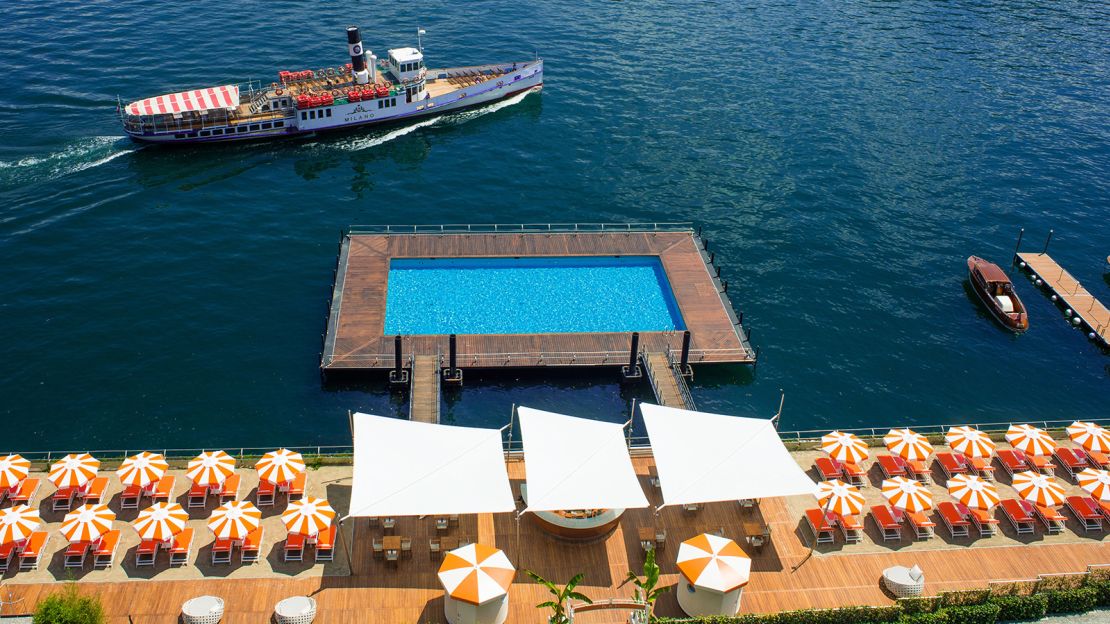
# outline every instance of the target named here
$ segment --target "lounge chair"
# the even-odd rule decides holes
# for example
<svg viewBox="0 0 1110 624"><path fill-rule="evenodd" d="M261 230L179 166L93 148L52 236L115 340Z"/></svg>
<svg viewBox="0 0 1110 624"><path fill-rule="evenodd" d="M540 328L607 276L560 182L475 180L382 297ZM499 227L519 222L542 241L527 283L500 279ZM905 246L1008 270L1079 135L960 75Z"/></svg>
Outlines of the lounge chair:
<svg viewBox="0 0 1110 624"><path fill-rule="evenodd" d="M1067 447L1057 447L1053 454L1057 461L1074 481L1077 473L1088 467L1087 455L1080 450Z"/></svg>
<svg viewBox="0 0 1110 624"><path fill-rule="evenodd" d="M855 515L839 515L838 513L835 517L836 524L840 529L846 543L857 543L862 541L863 537L863 525Z"/></svg>
<svg viewBox="0 0 1110 624"><path fill-rule="evenodd" d="M135 485L128 485L122 491L120 497L120 509L138 509L142 493L142 487Z"/></svg>
<svg viewBox="0 0 1110 624"><path fill-rule="evenodd" d="M936 525L935 522L931 521L925 513L921 512L907 512L905 514L906 522L913 530L917 539L922 540L927 540L932 538L935 534L934 530Z"/></svg>
<svg viewBox="0 0 1110 624"><path fill-rule="evenodd" d="M903 566L896 566L885 569L882 574L883 585L898 598L904 598L920 596L924 590L924 574L916 565L912 568L907 568Z"/></svg>
<svg viewBox="0 0 1110 624"><path fill-rule="evenodd" d="M1027 509L1026 505L1033 507L1034 514L1040 519L1046 530L1050 534L1057 534L1064 531L1066 518L1054 507L1047 507L1030 503L1027 501L1022 501Z"/></svg>
<svg viewBox="0 0 1110 624"><path fill-rule="evenodd" d="M172 498L176 477L171 475L167 475L162 477L157 483L152 496L152 502L168 502Z"/></svg>
<svg viewBox="0 0 1110 624"><path fill-rule="evenodd" d="M970 468L967 464L964 456L953 453L945 452L938 452L936 455L936 460L945 475L946 479L950 479L956 474L965 474L969 472Z"/></svg>
<svg viewBox="0 0 1110 624"><path fill-rule="evenodd" d="M188 495L187 504L188 508L204 508L207 504L207 499L210 489L208 486L204 485L193 484L190 488Z"/></svg>
<svg viewBox="0 0 1110 624"><path fill-rule="evenodd" d="M41 484L41 480L37 478L24 478L20 483L18 488L14 492L10 494L10 500L12 505L25 504L29 506L33 505L35 497Z"/></svg>
<svg viewBox="0 0 1110 624"><path fill-rule="evenodd" d="M240 550L242 564L252 563L256 563L259 559L261 546L264 536L264 527L260 526L248 534L244 540Z"/></svg>
<svg viewBox="0 0 1110 624"><path fill-rule="evenodd" d="M256 503L259 507L264 506L273 506L275 501L276 485L266 480L261 480L256 491Z"/></svg>
<svg viewBox="0 0 1110 624"><path fill-rule="evenodd" d="M827 481L844 478L844 474L842 465L828 457L819 457L815 460L814 465L822 481Z"/></svg>
<svg viewBox="0 0 1110 624"><path fill-rule="evenodd" d="M135 567L154 566L156 562L156 558L160 547L160 542L153 540L142 540L136 549L135 556Z"/></svg>
<svg viewBox="0 0 1110 624"><path fill-rule="evenodd" d="M1103 453L1094 451L1087 451L1087 458L1093 468L1106 470L1110 468L1110 457Z"/></svg>
<svg viewBox="0 0 1110 624"><path fill-rule="evenodd" d="M64 487L55 491L51 498L53 511L69 511L71 510L78 491L77 487Z"/></svg>
<svg viewBox="0 0 1110 624"><path fill-rule="evenodd" d="M42 555L46 549L50 536L49 532L45 531L36 531L31 533L19 555L20 565L20 570L37 570L41 561Z"/></svg>
<svg viewBox="0 0 1110 624"><path fill-rule="evenodd" d="M195 530L191 527L187 527L175 536L171 545L169 562L170 566L183 566L188 565L191 554L191 548Z"/></svg>
<svg viewBox="0 0 1110 624"><path fill-rule="evenodd" d="M1013 449L999 449L996 454L1002 466L1008 475L1012 478L1015 473L1032 470L1033 466L1027 461L1023 453Z"/></svg>
<svg viewBox="0 0 1110 624"><path fill-rule="evenodd" d="M299 499L304 497L307 478L307 473L301 471L293 480L288 491L288 496L290 501Z"/></svg>
<svg viewBox="0 0 1110 624"><path fill-rule="evenodd" d="M1000 505L1004 514L1017 534L1031 534L1035 533L1034 517L1023 507L1018 499L1002 499Z"/></svg>
<svg viewBox="0 0 1110 624"><path fill-rule="evenodd" d="M906 460L905 464L908 476L917 480L922 483L927 484L931 482L929 470L925 461L915 460Z"/></svg>
<svg viewBox="0 0 1110 624"><path fill-rule="evenodd" d="M0 572L6 572L12 562L18 555L18 544L15 542L10 542L0 545Z"/></svg>
<svg viewBox="0 0 1110 624"><path fill-rule="evenodd" d="M946 527L951 537L969 537L970 520L962 513L955 504L949 501L945 501L940 503L937 508L942 520Z"/></svg>
<svg viewBox="0 0 1110 624"><path fill-rule="evenodd" d="M898 456L883 454L876 457L878 463L885 479L890 479L897 476L907 477L907 468L905 460Z"/></svg>
<svg viewBox="0 0 1110 624"><path fill-rule="evenodd" d="M83 568L87 554L91 547L91 543L87 541L72 542L67 548L64 555L64 568Z"/></svg>
<svg viewBox="0 0 1110 624"><path fill-rule="evenodd" d="M219 500L221 504L231 501L237 500L241 481L241 477L239 473L233 473L226 478L221 487L219 494Z"/></svg>
<svg viewBox="0 0 1110 624"><path fill-rule="evenodd" d="M804 513L807 523L814 535L817 543L831 543L835 541L834 529L835 518L830 513L826 513L819 509L809 509Z"/></svg>
<svg viewBox="0 0 1110 624"><path fill-rule="evenodd" d="M1056 465L1052 463L1050 456L1030 455L1025 454L1027 460L1033 467L1037 471L1041 473L1050 475L1054 472ZM1024 454L1020 450L1017 452Z"/></svg>
<svg viewBox="0 0 1110 624"><path fill-rule="evenodd" d="M92 504L101 504L107 489L109 481L108 477L96 477L90 481L86 489L78 494L82 498L85 503Z"/></svg>
<svg viewBox="0 0 1110 624"><path fill-rule="evenodd" d="M1065 501L1067 507L1083 527L1085 532L1096 531L1102 531L1103 527L1102 519L1102 514L1099 508L1091 498L1078 496L1068 496Z"/></svg>
<svg viewBox="0 0 1110 624"><path fill-rule="evenodd" d="M1110 502L1100 501L1096 501L1099 510L1102 514L1104 518L1107 522L1110 522Z"/></svg>
<svg viewBox="0 0 1110 624"><path fill-rule="evenodd" d="M872 519L882 535L884 541L901 541L901 524L896 520L891 508L886 505L871 506L870 513Z"/></svg>
<svg viewBox="0 0 1110 624"><path fill-rule="evenodd" d="M843 462L842 465L844 476L849 483L858 487L864 487L866 484L866 472L855 463L847 462Z"/></svg>
<svg viewBox="0 0 1110 624"><path fill-rule="evenodd" d="M983 479L993 481L994 479L994 468L992 464L992 458L989 456L984 458L978 457L969 457L963 454L955 453L955 455L958 455L966 465L970 466L970 472L979 476Z"/></svg>
<svg viewBox="0 0 1110 624"><path fill-rule="evenodd" d="M303 561L303 556L305 544L305 539L303 535L295 533L289 533L285 542L283 557L285 562L296 561Z"/></svg>
<svg viewBox="0 0 1110 624"><path fill-rule="evenodd" d="M217 538L213 544L211 554L213 564L230 564L232 556L233 544L232 540L228 539L223 539Z"/></svg>
<svg viewBox="0 0 1110 624"><path fill-rule="evenodd" d="M110 530L105 533L98 542L96 547L93 553L94 557L93 565L94 569L106 569L111 567L114 563L115 553L118 547L121 533L121 530Z"/></svg>
<svg viewBox="0 0 1110 624"><path fill-rule="evenodd" d="M314 561L332 561L334 556L334 548L336 537L337 528L334 524L318 534L314 552Z"/></svg>
<svg viewBox="0 0 1110 624"><path fill-rule="evenodd" d="M996 534L995 525L1000 523L991 513L990 510L985 510L974 508L969 508L965 505L957 503L956 507L963 516L969 519L979 532L980 536L987 537L992 536Z"/></svg>

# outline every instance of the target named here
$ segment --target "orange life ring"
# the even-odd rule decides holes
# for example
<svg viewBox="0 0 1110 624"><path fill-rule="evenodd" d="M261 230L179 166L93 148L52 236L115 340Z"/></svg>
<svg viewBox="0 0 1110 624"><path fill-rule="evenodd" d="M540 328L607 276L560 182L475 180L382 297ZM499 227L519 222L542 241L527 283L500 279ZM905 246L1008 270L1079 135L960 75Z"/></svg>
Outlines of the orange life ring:
<svg viewBox="0 0 1110 624"><path fill-rule="evenodd" d="M333 90L332 89L331 95L336 98L340 97L341 95L340 91L337 89Z"/></svg>
<svg viewBox="0 0 1110 624"><path fill-rule="evenodd" d="M383 83L386 88L390 88L393 86L391 82L387 80Z"/></svg>
<svg viewBox="0 0 1110 624"><path fill-rule="evenodd" d="M275 90L275 95L278 96L282 96L284 92L283 91L283 90L279 88Z"/></svg>

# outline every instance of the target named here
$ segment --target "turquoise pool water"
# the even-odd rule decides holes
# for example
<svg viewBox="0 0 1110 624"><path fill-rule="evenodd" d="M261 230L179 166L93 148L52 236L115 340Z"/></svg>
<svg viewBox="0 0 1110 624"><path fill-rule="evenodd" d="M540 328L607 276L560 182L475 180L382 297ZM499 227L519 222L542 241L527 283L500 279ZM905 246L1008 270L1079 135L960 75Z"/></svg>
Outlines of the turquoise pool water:
<svg viewBox="0 0 1110 624"><path fill-rule="evenodd" d="M650 256L622 257L560 257L436 259L392 259L388 279L385 324L385 334L509 334L659 331L686 329L659 258Z"/></svg>

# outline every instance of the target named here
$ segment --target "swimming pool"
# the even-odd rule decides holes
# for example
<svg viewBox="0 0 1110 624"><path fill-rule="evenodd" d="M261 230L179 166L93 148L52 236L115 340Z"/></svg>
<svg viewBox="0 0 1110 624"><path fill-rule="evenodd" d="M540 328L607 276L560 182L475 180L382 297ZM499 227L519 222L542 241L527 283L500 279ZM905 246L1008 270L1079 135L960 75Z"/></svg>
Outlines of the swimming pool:
<svg viewBox="0 0 1110 624"><path fill-rule="evenodd" d="M441 334L512 334L591 333L684 330L685 326L660 259L654 256L560 257L418 259L392 259L389 267L384 333L388 335Z"/></svg>

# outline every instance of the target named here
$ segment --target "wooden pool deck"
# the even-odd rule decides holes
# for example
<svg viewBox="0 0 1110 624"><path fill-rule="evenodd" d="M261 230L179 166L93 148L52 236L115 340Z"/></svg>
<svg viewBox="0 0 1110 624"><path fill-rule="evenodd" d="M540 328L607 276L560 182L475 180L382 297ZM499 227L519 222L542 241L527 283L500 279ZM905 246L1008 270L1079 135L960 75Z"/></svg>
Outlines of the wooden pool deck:
<svg viewBox="0 0 1110 624"><path fill-rule="evenodd" d="M1086 332L1093 332L1100 343L1104 346L1110 346L1110 310L1050 256L1046 253L1035 253L1024 252L1016 254L1019 260L1026 263L1026 270L1034 273L1043 280L1047 288L1061 299L1063 304L1081 318L1086 327Z"/></svg>
<svg viewBox="0 0 1110 624"><path fill-rule="evenodd" d="M323 371L386 369L394 366L394 337L383 334L390 261L395 258L430 258L648 255L660 258L687 328L691 333L690 362L695 365L705 363L754 363L756 355L750 344L701 239L691 228L647 229L632 226L620 231L598 231L555 229L540 231L435 231L348 233L342 239L321 363ZM464 335L457 336L459 368L500 368L586 366L622 366L629 361L631 333L570 333L566 334ZM421 335L403 337L404 367L413 356L437 356L446 367L448 335ZM679 352L683 340L682 332L640 332L640 345L644 352Z"/></svg>

